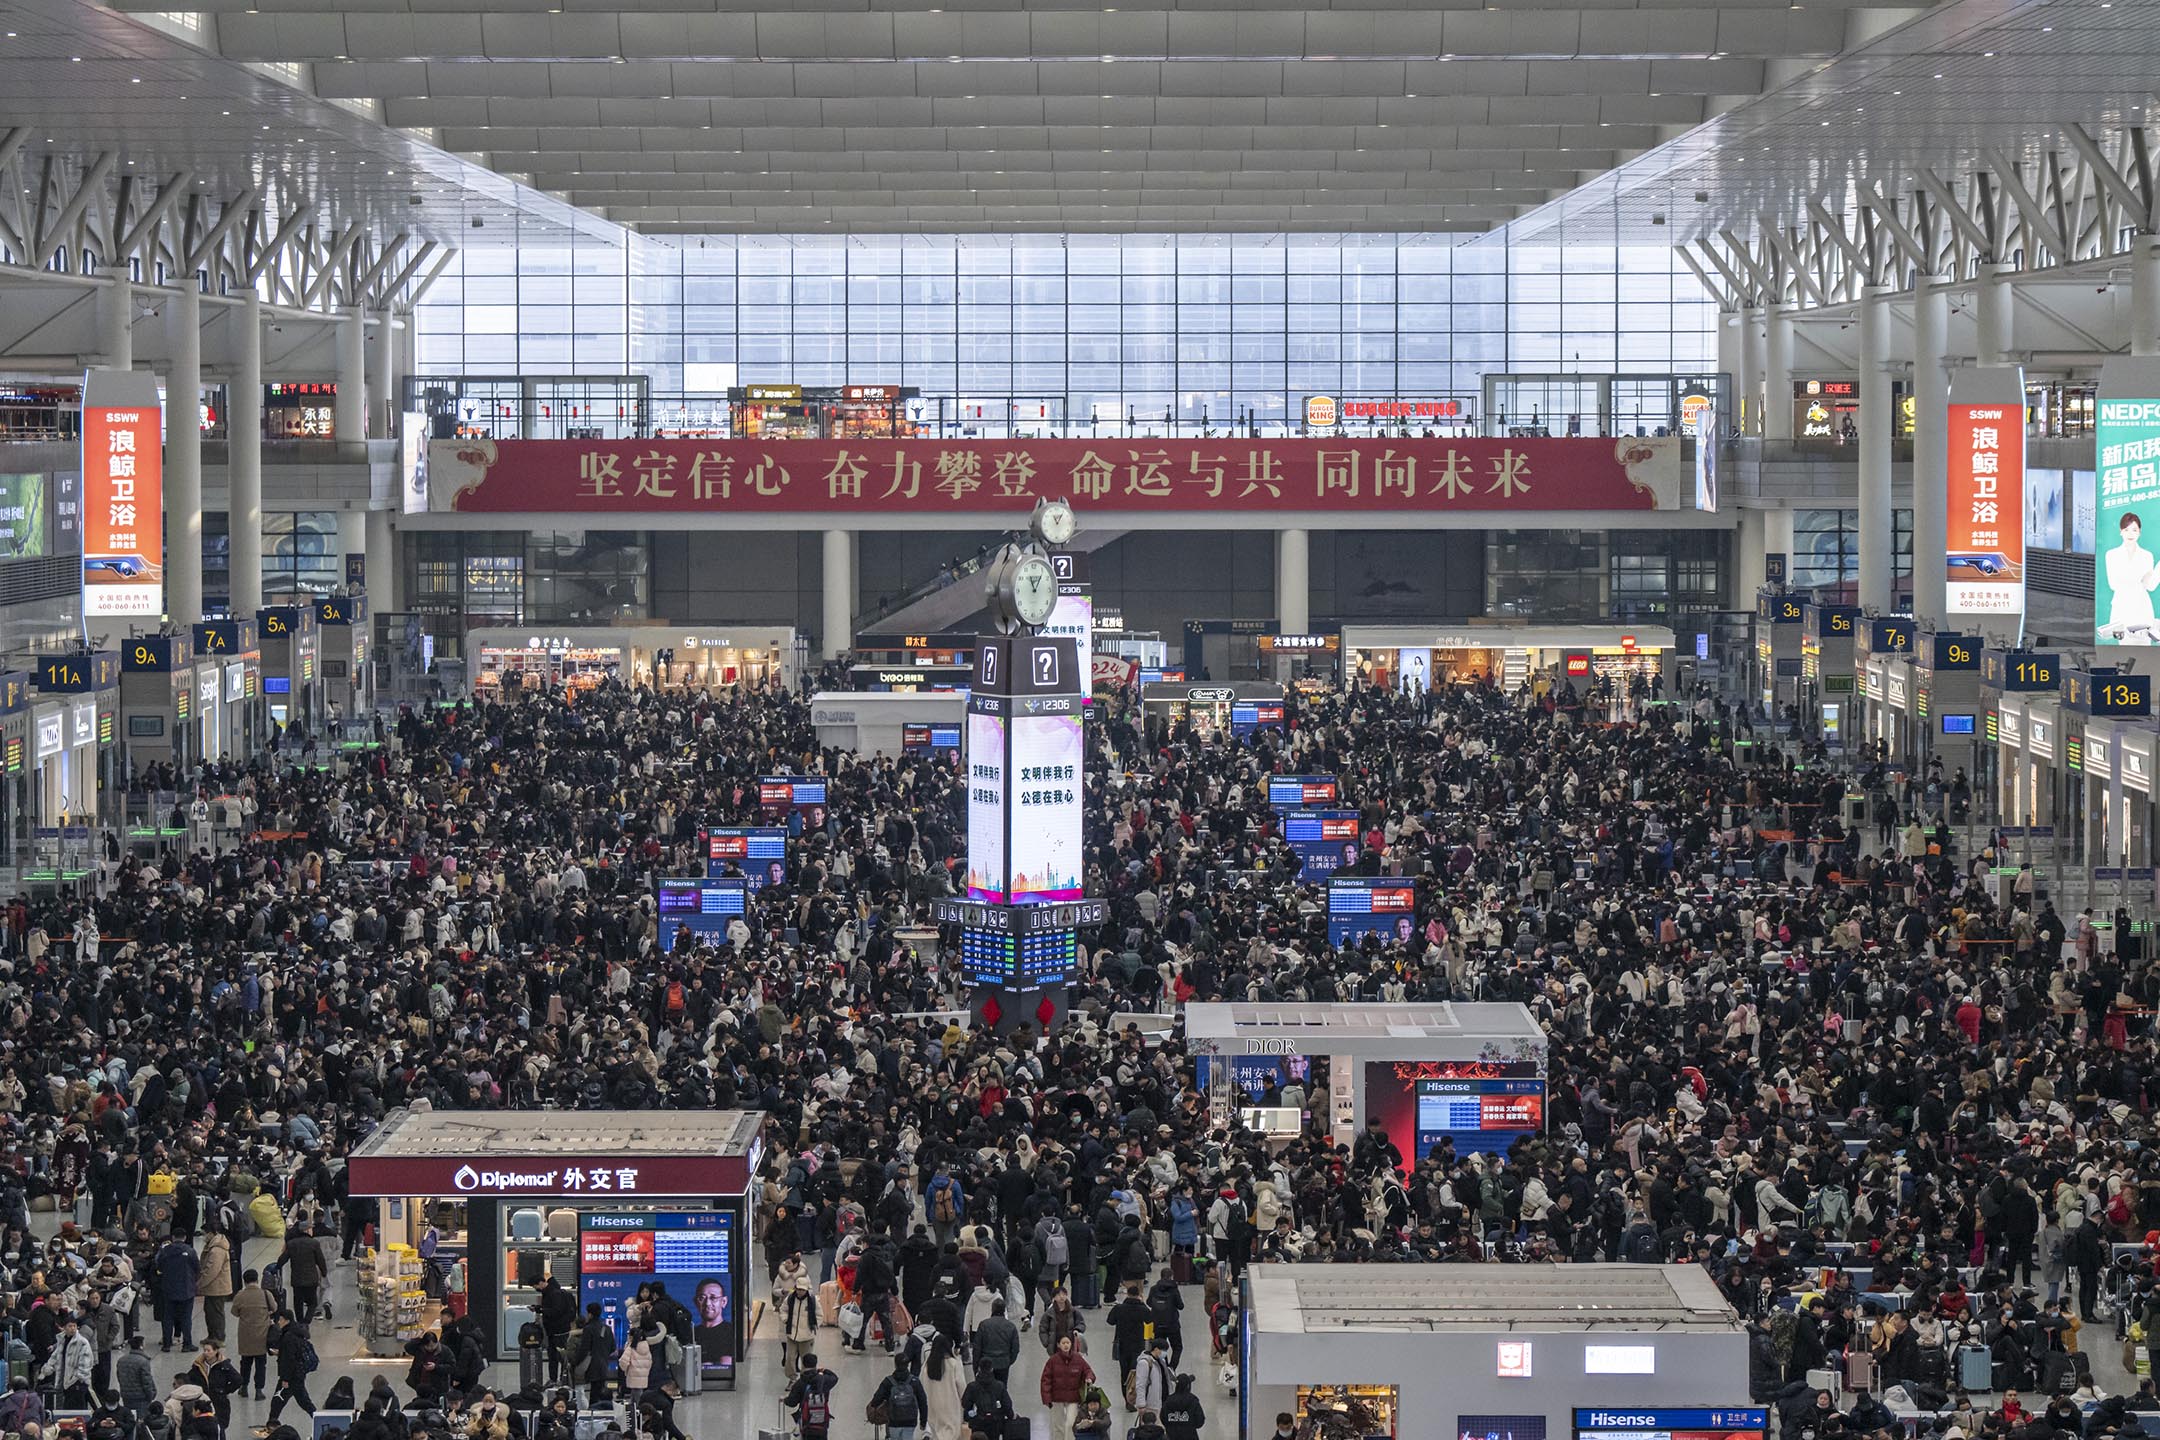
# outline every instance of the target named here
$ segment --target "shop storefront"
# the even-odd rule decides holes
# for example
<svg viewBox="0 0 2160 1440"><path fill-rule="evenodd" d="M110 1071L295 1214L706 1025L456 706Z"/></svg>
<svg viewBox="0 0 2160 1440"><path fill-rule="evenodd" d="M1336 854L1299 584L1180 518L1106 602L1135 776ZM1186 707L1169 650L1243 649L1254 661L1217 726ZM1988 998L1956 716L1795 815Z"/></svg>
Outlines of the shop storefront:
<svg viewBox="0 0 2160 1440"><path fill-rule="evenodd" d="M2030 864L2035 868L2036 898L2051 890L2058 872L2056 847L2065 781L2062 768L2061 715L2058 701L2053 697L2005 694L1997 710L1996 738L1999 832L2003 845L2002 866Z"/></svg>
<svg viewBox="0 0 2160 1440"><path fill-rule="evenodd" d="M1505 1151L1514 1140L1543 1129L1547 1041L1529 1010L1519 1004L1465 1003L1448 1005L1294 1005L1200 1004L1186 1006L1187 1041L1213 1112L1221 1118L1266 1092L1256 1087L1273 1075L1279 1090L1295 1080L1307 1088L1324 1081L1333 1113L1302 1118L1327 1126L1337 1144L1350 1144L1363 1124L1379 1120L1408 1161L1447 1140L1457 1151Z"/></svg>
<svg viewBox="0 0 2160 1440"><path fill-rule="evenodd" d="M1246 736L1260 729L1283 730L1286 712L1284 687L1277 682L1239 681L1215 684L1160 680L1140 686L1140 702L1143 724L1159 724L1173 731L1180 725L1189 723L1196 734L1207 740L1225 735Z"/></svg>
<svg viewBox="0 0 2160 1440"><path fill-rule="evenodd" d="M1800 637L1802 694L1825 744L1837 750L1846 747L1853 732L1856 684L1855 631L1862 618L1858 607L1811 604L1805 605Z"/></svg>
<svg viewBox="0 0 2160 1440"><path fill-rule="evenodd" d="M792 384L761 384L730 388L728 395L733 433L740 439L904 439L917 433L906 404L921 394L916 387L859 385L831 387L809 387Z"/></svg>
<svg viewBox="0 0 2160 1440"><path fill-rule="evenodd" d="M378 1241L361 1271L361 1337L369 1355L401 1355L405 1343L437 1323L436 1306L426 1298L419 1249L431 1228L436 1258L465 1260L469 1311L481 1328L483 1349L500 1360L516 1356L522 1327L535 1321L541 1284L550 1277L602 1312L622 1339L627 1306L641 1284L656 1283L691 1311L705 1384L731 1387L745 1347L750 1302L750 1187L760 1159L762 1114L736 1111L491 1112L483 1128L456 1112L395 1110L349 1157L348 1192L379 1202Z"/></svg>
<svg viewBox="0 0 2160 1440"><path fill-rule="evenodd" d="M1353 1266L1299 1264L1255 1266L1247 1272L1240 1331L1240 1434L1254 1440L1272 1433L1275 1415L1288 1411L1299 1433L1411 1440L1448 1435L1472 1440L1765 1440L1768 1413L1748 1407L1748 1334L1744 1323L1701 1266L1604 1264L1440 1266L1384 1263Z"/></svg>
<svg viewBox="0 0 2160 1440"><path fill-rule="evenodd" d="M639 626L537 629L488 626L467 632L466 647L474 694L561 687L574 693L610 681L688 691L794 683L797 664L796 632L790 627L706 627L692 630L658 622Z"/></svg>
<svg viewBox="0 0 2160 1440"><path fill-rule="evenodd" d="M218 741L222 748L212 758L252 755L265 736L261 653L257 639L257 620L236 618L196 623L192 630L197 663L218 670L221 719Z"/></svg>
<svg viewBox="0 0 2160 1440"><path fill-rule="evenodd" d="M267 607L257 612L256 624L262 661L262 680L269 721L280 726L298 722L312 731L325 714L320 667L320 633L316 608L312 604Z"/></svg>
<svg viewBox="0 0 2160 1440"><path fill-rule="evenodd" d="M848 692L819 692L812 697L812 720L821 747L890 756L927 751L959 753L965 731L967 696L962 693L921 693L902 691L882 693Z"/></svg>
<svg viewBox="0 0 2160 1440"><path fill-rule="evenodd" d="M1673 680L1675 636L1671 630L1656 626L1467 625L1457 628L1398 626L1345 626L1340 634L1345 677L1367 686L1409 691L1493 681L1509 694L1526 685L1557 691L1570 683L1580 693L1604 678L1624 687L1632 678Z"/></svg>
<svg viewBox="0 0 2160 1440"><path fill-rule="evenodd" d="M336 386L335 382L276 382L264 386L263 421L265 438L280 440L335 440Z"/></svg>

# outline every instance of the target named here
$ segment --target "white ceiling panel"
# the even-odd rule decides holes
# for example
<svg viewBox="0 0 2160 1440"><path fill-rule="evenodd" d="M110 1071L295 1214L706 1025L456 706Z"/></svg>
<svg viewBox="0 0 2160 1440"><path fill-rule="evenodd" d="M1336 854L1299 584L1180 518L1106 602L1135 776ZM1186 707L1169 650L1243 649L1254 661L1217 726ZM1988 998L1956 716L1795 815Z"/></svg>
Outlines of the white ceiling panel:
<svg viewBox="0 0 2160 1440"><path fill-rule="evenodd" d="M2001 85L2092 90L2109 77L2150 89L2143 49L2155 0L2128 0L2103 22L2098 0L1944 0L1932 10L1826 0L1135 0L1112 7L1038 0L201 0L210 19L193 43L82 0L0 0L0 14L91 15L114 56L134 48L234 76L236 141L296 106L333 111L374 136L351 157L431 150L453 177L484 161L509 197L529 194L499 177L528 176L608 220L673 229L694 223L742 231L825 225L904 232L931 225L1096 230L1122 223L1333 230L1483 223L1535 213L1573 193L1582 208L1618 162L1634 177L1649 159L1778 102L1754 143L1805 148L1812 159L1778 158L1791 174L1827 185L1870 150L1847 120L1821 126L1840 93L1818 85L1798 104L1780 100L1822 65L1924 66L1972 26L1898 30L1898 23L1977 7L1999 19L2040 3L2094 22L2057 76L2026 69ZM1966 87L1948 104L1879 111L1901 147L1950 146L1947 131L2003 119L1987 89ZM142 146L137 165L171 163L170 113L137 89L97 128ZM1688 165L1724 184L1751 162L1698 143ZM232 65L238 59L292 68L283 87ZM36 98L35 110L82 124L89 108ZM119 0L143 13L171 0ZM0 88L0 128L14 101ZM1776 187L1743 183L1749 199Z"/></svg>

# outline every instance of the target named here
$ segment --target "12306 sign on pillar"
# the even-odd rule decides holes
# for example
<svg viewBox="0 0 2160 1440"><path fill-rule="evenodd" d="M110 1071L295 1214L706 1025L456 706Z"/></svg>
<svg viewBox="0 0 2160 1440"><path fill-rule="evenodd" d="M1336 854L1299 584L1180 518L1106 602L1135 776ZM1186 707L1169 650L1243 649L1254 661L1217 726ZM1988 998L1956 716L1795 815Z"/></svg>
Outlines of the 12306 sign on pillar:
<svg viewBox="0 0 2160 1440"><path fill-rule="evenodd" d="M92 370L85 377L82 419L83 610L86 616L160 616L163 612L162 416L155 377L147 372Z"/></svg>

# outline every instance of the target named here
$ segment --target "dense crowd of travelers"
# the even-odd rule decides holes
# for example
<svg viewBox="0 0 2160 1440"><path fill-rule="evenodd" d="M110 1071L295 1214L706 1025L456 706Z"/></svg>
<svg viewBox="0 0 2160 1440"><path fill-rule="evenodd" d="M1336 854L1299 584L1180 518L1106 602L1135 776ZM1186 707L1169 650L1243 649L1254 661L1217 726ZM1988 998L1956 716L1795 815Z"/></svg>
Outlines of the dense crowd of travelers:
<svg viewBox="0 0 2160 1440"><path fill-rule="evenodd" d="M401 713L385 748L338 767L212 764L189 788L243 799L254 828L237 839L116 857L89 898L12 903L0 976L0 1256L11 1369L0 1434L41 1435L55 1410L88 1410L103 1440L220 1440L240 1398L313 1413L321 1301L373 1212L342 1193L342 1156L394 1108L750 1108L768 1117L755 1237L770 1309L763 1333L807 1440L884 1425L892 1440L1002 1440L1043 1418L1051 1436L1194 1440L1235 1373L1238 1276L1265 1262L1702 1263L1751 1328L1750 1389L1794 1436L1893 1433L1893 1410L1971 1437L2121 1429L2135 1376L2094 1408L2093 1350L2134 1368L2160 1343L2160 1150L2153 1146L2155 971L2130 954L2128 917L2061 916L2025 875L2002 890L1982 832L1949 829L1945 782L1781 743L1709 694L1602 709L1575 695L1464 688L1293 697L1285 726L1234 739L1103 705L1087 724L1086 889L1109 902L1055 1030L970 1027L952 958L901 938L962 880L965 783L951 759L821 750L803 697L784 691L669 695L611 685ZM1216 1001L1520 1001L1548 1034L1546 1125L1499 1156L1430 1151L1375 1123L1337 1144L1323 1067L1280 1076L1250 1099L1313 1117L1287 1141L1242 1131L1182 1047L1114 1017ZM623 1429L679 1435L661 1325L620 1355L595 1334L579 1393L493 1392L477 1326L462 1310L414 1353L403 1391L381 1376L359 1397L350 1440L592 1438L575 1411L614 1391ZM1265 795L1270 773L1333 773L1362 832L1351 874L1413 877L1418 907L1409 935L1328 946L1323 882L1303 878ZM654 880L704 871L706 826L758 823L760 775L823 774L826 809L789 812L787 871L726 934L660 945ZM892 1361L863 1415L835 1413L836 1367L882 1346Z"/></svg>

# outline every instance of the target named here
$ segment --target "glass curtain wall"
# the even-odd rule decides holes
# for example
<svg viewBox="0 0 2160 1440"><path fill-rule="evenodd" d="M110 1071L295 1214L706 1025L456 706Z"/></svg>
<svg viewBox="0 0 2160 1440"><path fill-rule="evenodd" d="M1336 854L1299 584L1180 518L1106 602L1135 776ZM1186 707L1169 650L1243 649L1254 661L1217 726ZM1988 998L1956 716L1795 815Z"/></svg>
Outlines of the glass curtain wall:
<svg viewBox="0 0 2160 1440"><path fill-rule="evenodd" d="M1696 370L1714 363L1714 304L1668 247L1516 247L1435 236L1258 235L1083 237L629 237L622 246L465 250L420 305L416 356L419 373L645 373L656 396L716 396L735 384L917 386L931 421L1078 431L1115 424L1295 429L1308 396L1459 399L1473 412L1487 371L1590 372Z"/></svg>

